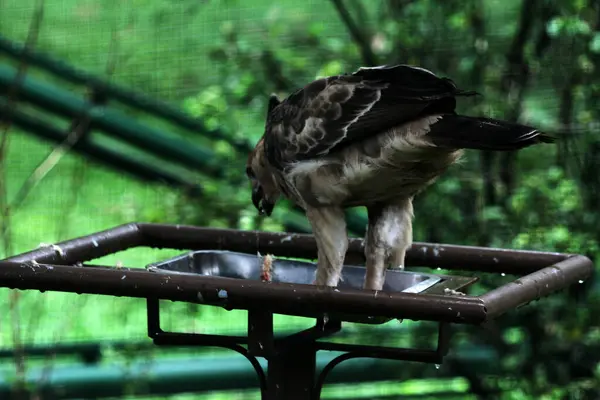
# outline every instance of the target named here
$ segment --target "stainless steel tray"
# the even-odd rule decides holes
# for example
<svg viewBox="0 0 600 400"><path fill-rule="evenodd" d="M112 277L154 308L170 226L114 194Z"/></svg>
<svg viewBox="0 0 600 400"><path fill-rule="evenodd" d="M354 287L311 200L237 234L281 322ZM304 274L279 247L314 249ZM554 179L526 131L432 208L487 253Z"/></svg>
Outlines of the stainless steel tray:
<svg viewBox="0 0 600 400"><path fill-rule="evenodd" d="M263 257L244 253L208 250L191 252L168 260L148 265L147 269L154 272L201 275L254 280L261 280ZM396 292L418 293L423 292L442 280L438 275L396 270L387 270L383 291ZM278 282L304 284L310 284L314 281L316 272L316 264L314 263L274 258L271 269L271 282ZM344 266L342 273L342 280L338 286L341 291L346 288L361 289L364 280L365 268L356 266Z"/></svg>
<svg viewBox="0 0 600 400"><path fill-rule="evenodd" d="M146 267L150 272L176 274L213 276L238 279L261 280L263 257L251 254L216 250L204 250L191 252L166 260L150 264ZM452 276L397 270L387 270L383 291L391 292L445 294L445 290L459 290L475 282L477 278L472 277ZM302 284L311 284L314 280L316 272L316 263L274 258L271 267L271 282L280 282ZM342 275L343 279L338 286L339 291L348 288L358 289L362 288L364 278L365 268L357 266L344 266ZM385 318L356 315L331 315L330 318L337 318L345 321L369 324L383 324L391 319ZM308 313L305 317L320 317Z"/></svg>

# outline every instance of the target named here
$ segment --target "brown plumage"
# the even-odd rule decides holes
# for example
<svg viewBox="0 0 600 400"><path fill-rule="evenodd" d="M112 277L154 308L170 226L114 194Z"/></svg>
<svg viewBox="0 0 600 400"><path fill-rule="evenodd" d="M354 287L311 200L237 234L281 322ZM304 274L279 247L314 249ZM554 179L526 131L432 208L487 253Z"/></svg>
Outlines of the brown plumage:
<svg viewBox="0 0 600 400"><path fill-rule="evenodd" d="M336 287L339 280L347 245L347 235L343 209L350 207L367 206L368 223L365 247L366 265L365 288L375 290L383 289L386 267L403 268L405 252L412 242L412 198L431 183L461 156L463 149L496 150L515 150L542 142L552 142L551 138L531 127L487 118L462 116L455 113L456 99L477 93L458 89L450 79L438 77L425 69L403 65L388 67L362 68L350 75L334 76L314 81L281 101L272 95L269 102L265 132L248 159L246 172L252 183L252 199L259 212L270 215L278 198L283 195L304 209L313 229L318 244L318 263L316 284Z"/></svg>

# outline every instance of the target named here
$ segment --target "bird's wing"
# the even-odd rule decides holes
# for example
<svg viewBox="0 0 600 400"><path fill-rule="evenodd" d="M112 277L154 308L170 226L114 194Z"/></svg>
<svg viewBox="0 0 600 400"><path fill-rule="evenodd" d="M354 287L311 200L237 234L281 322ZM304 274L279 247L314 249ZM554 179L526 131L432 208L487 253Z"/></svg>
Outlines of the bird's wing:
<svg viewBox="0 0 600 400"><path fill-rule="evenodd" d="M315 81L293 94L271 110L268 116L265 134L265 149L271 165L281 168L289 164L322 156L354 142L361 140L390 128L424 116L439 113L453 113L456 105L455 96L476 94L459 90L451 80L439 77L424 69L405 65L388 67L363 68L350 75L335 76Z"/></svg>

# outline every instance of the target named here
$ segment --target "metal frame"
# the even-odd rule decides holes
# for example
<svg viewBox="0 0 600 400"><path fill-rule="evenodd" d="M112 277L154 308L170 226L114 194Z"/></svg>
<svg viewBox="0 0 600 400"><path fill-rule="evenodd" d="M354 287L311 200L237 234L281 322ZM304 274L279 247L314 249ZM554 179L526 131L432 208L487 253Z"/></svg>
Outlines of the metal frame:
<svg viewBox="0 0 600 400"><path fill-rule="evenodd" d="M313 235L241 231L174 225L133 223L35 250L0 261L0 286L19 289L34 289L147 298L148 333L156 345L192 345L225 347L243 354L253 365L258 375L263 399L318 399L326 376L337 364L351 358L368 357L415 361L440 364L449 350L449 323L478 324L497 317L508 311L588 278L593 272L593 263L585 256L557 253L521 251L423 243L414 243L407 255L407 264L439 268L526 275L480 296L454 296L439 294L388 293L359 290L337 290L317 286L258 282L207 276L185 276L174 274L159 274L137 269L84 265L80 263L134 247L152 247L193 250L221 249L251 253L260 252L282 257L316 258L316 245ZM341 321L328 319L329 314L356 314L392 318L435 321L439 323L438 345L435 350L405 349L324 342L320 340L341 330ZM160 327L159 303L160 299L213 305L231 309L248 309L248 337L178 333L163 331ZM274 337L272 316L275 312L299 316L307 311L323 315L313 328L284 337ZM336 358L315 378L316 354L320 350L347 352ZM360 239L351 239L346 259L348 263L364 263L364 242ZM268 376L261 368L255 357L265 357L268 361Z"/></svg>

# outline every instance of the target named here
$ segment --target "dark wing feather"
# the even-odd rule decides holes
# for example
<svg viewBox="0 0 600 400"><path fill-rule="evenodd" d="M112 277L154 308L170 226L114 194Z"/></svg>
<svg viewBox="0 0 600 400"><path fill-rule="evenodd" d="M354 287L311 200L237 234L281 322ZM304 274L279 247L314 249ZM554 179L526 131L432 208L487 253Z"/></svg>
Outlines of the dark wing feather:
<svg viewBox="0 0 600 400"><path fill-rule="evenodd" d="M286 164L318 157L337 150L349 144L418 118L437 113L453 113L456 105L454 96L475 94L459 90L451 80L438 77L424 69L402 65L390 67L382 67L361 69L351 75L335 76L315 81L293 94L272 110L268 117L265 135L265 149L270 163L279 168L284 168Z"/></svg>
<svg viewBox="0 0 600 400"><path fill-rule="evenodd" d="M482 117L473 117L457 115L444 115L440 120L431 125L427 137L436 146L459 149L458 148L494 151L507 151L518 150L539 143L554 143L554 138L532 127L511 122Z"/></svg>

